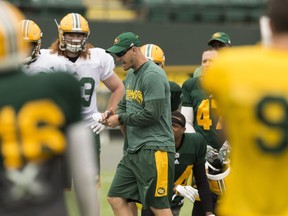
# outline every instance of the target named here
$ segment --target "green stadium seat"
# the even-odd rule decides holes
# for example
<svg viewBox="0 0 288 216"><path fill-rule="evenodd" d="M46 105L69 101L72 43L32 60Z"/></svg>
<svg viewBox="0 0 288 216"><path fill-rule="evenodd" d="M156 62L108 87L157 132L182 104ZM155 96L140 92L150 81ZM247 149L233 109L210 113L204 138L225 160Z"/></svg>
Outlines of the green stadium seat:
<svg viewBox="0 0 288 216"><path fill-rule="evenodd" d="M265 15L266 12L265 9L260 7L261 8L254 8L250 10L249 14L249 18L252 22L255 21L253 22L258 22L260 17L264 15Z"/></svg>
<svg viewBox="0 0 288 216"><path fill-rule="evenodd" d="M13 4L21 9L24 13L24 14L31 13L45 16L50 15L54 15L58 14L62 16L67 13L76 12L81 14L85 14L86 10L86 8L82 0L68 0L70 1L64 0L36 0L38 1L32 0L10 0Z"/></svg>
<svg viewBox="0 0 288 216"><path fill-rule="evenodd" d="M183 5L175 8L173 16L174 17L174 21L179 22L191 22L199 20L199 11L194 7Z"/></svg>
<svg viewBox="0 0 288 216"><path fill-rule="evenodd" d="M152 21L192 22L223 22L221 21L230 22L258 22L258 18L263 14L263 9L266 4L268 0L138 0L138 2L141 1L140 5L146 7L147 11L147 20Z"/></svg>
<svg viewBox="0 0 288 216"><path fill-rule="evenodd" d="M224 14L225 18L225 21L234 22L245 22L248 18L248 13L247 9L240 8L236 7L227 7L229 8L225 8Z"/></svg>
<svg viewBox="0 0 288 216"><path fill-rule="evenodd" d="M202 0L198 2L200 5L212 6L216 6L223 5L223 1L219 0Z"/></svg>
<svg viewBox="0 0 288 216"><path fill-rule="evenodd" d="M150 7L148 10L148 17L147 17L149 21L162 22L169 22L170 20L171 13L170 12L170 8L168 8L164 6L153 6L155 7Z"/></svg>
<svg viewBox="0 0 288 216"><path fill-rule="evenodd" d="M143 0L143 3L146 4L150 5L161 4L165 4L169 2L169 0Z"/></svg>
<svg viewBox="0 0 288 216"><path fill-rule="evenodd" d="M193 0L171 0L170 2L173 4L177 5L186 4L192 4L196 2Z"/></svg>

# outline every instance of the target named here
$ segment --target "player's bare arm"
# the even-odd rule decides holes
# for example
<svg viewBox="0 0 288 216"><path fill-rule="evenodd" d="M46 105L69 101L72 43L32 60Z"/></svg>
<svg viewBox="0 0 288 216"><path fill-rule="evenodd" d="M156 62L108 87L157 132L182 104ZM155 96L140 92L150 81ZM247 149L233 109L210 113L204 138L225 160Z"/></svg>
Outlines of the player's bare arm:
<svg viewBox="0 0 288 216"><path fill-rule="evenodd" d="M119 102L123 96L124 92L124 85L121 79L114 73L114 74L105 80L103 82L106 87L112 92L107 108L107 110L113 109L111 110L115 111L117 108L117 106Z"/></svg>

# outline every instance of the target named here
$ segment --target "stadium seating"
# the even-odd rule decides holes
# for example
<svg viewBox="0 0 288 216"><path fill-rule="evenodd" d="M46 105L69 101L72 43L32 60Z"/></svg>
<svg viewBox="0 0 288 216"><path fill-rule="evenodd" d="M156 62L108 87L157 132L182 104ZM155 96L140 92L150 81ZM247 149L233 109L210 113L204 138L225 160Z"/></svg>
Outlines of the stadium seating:
<svg viewBox="0 0 288 216"><path fill-rule="evenodd" d="M126 17L125 20L136 20L138 15L141 20L161 22L215 22L221 23L224 22L258 22L259 16L264 14L265 3L266 4L268 0L135 0L130 3L129 8L123 5L122 1L118 0L102 0L96 4L102 4L106 7L102 10L98 7L90 5L87 11L88 6L83 3L88 0L9 0L14 4L27 13L31 12L32 13L45 16L53 14L54 16L61 13L61 16L72 11L87 15L89 19L107 19L107 17L117 20L120 17ZM117 3L118 5L122 5L122 8L114 8L114 4L111 3ZM88 1L92 2L95 0L90 0Z"/></svg>
<svg viewBox="0 0 288 216"><path fill-rule="evenodd" d="M60 14L58 15L63 16L63 14L71 13L71 11L80 13L81 14L85 14L86 10L86 8L83 3L82 0L68 0L70 1L64 0L10 0L11 4L12 3L19 8L26 14L32 13L35 14L44 16L51 15L51 14L55 15Z"/></svg>
<svg viewBox="0 0 288 216"><path fill-rule="evenodd" d="M147 19L151 21L165 21L188 22L200 22L198 21L207 22L258 22L259 16L264 14L264 10L267 0L142 0L142 4L148 11L147 15Z"/></svg>
<svg viewBox="0 0 288 216"><path fill-rule="evenodd" d="M194 0L172 0L169 2L172 2L174 4L179 4L177 5L182 4L189 4L193 3Z"/></svg>

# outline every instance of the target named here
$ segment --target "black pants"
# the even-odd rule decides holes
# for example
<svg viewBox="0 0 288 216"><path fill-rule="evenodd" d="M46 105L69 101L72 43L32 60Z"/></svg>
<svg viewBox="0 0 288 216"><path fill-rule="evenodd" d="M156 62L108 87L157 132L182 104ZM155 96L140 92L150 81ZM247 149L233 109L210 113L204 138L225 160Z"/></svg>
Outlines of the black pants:
<svg viewBox="0 0 288 216"><path fill-rule="evenodd" d="M195 201L194 204L192 212L192 216L205 216L206 214L206 212L205 212L203 207L201 203L201 201ZM211 192L212 196L212 201L213 213L215 212L216 204L217 204L218 196L217 194Z"/></svg>

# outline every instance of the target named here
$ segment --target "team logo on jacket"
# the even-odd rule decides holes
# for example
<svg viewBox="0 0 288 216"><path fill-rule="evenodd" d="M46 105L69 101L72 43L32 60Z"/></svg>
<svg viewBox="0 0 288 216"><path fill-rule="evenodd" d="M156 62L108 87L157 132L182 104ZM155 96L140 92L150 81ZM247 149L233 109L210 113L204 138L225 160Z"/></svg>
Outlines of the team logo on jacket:
<svg viewBox="0 0 288 216"><path fill-rule="evenodd" d="M135 101L140 104L144 103L143 102L143 96L141 91L137 90L126 90L126 100L129 101Z"/></svg>

